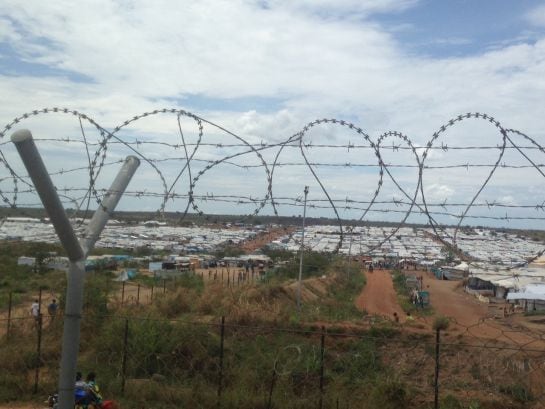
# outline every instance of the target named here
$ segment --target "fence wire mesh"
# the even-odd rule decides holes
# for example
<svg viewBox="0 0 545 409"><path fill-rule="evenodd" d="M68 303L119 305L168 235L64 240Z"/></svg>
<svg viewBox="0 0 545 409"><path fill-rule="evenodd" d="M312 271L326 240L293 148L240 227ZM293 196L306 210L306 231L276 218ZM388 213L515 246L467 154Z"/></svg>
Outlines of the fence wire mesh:
<svg viewBox="0 0 545 409"><path fill-rule="evenodd" d="M174 213L179 224L192 212L211 222L218 210L235 209L237 214L294 215L304 206L298 183L309 178L314 184L307 206L316 217L326 213L335 219L338 229L330 234L333 253L344 248L364 256L390 247L401 228L416 222L427 224L426 234L459 254L468 253L468 244L459 238L466 223L521 223L533 227L543 227L545 202L541 194L544 148L535 138L507 127L485 113L467 113L448 120L424 141L391 130L373 138L354 123L336 119L318 119L289 136L283 135L249 135L243 137L197 115L180 109L161 109L137 115L108 130L86 114L68 108L45 108L20 115L0 130L0 139L19 126L39 126L36 137L64 203L79 234L90 210L102 204L110 174L128 153L138 156L144 165L142 181L124 194L142 208L157 210L159 214ZM251 296L237 292L261 282L261 273L237 268L215 268L186 274L182 279L198 282L191 291L181 290L175 279L141 284L121 284L113 295L107 285L87 287L79 362L82 371L97 370L104 395L119 398L129 407L322 408L462 408L545 408L544 374L545 342L538 318L529 328L500 310L479 321L471 319L438 323L425 316L401 323L371 316L356 323L313 322L309 323L255 319L270 311L273 317L277 305L260 305L259 314L244 307ZM11 295L7 315L2 315L0 388L5 401L30 393L46 394L57 388L62 320L43 311L36 320L21 306L12 309ZM0 198L3 210L17 209L21 214L42 206L9 141L0 143ZM386 217L394 227L384 228L377 240L365 242L369 231L352 225ZM213 287L209 295L228 294L234 306L222 321L215 312L225 307L219 297L196 298L199 284ZM33 240L55 241L53 229L41 224L29 237ZM523 259L533 259L544 253L541 245L528 246ZM49 122L39 122L45 114L63 122L56 135ZM179 318L196 308L200 311L199 321ZM453 197L450 184L461 180L462 195ZM463 136L456 145L447 141L454 131ZM331 169L346 172L341 184ZM363 186L338 188L359 179ZM143 245L141 230L130 239ZM113 245L108 230L101 245ZM290 240L298 244L298 236L293 228ZM501 183L516 179L506 190ZM483 260L467 255L468 262ZM466 172L456 179L451 172ZM486 135L475 144L474 136ZM413 249L407 241L404 249Z"/></svg>
<svg viewBox="0 0 545 409"><path fill-rule="evenodd" d="M134 304L124 305L112 297L105 315L96 306L88 307L82 321L82 339L79 365L82 371L97 371L104 396L114 398L132 407L318 408L418 408L451 407L545 408L545 343L542 332L519 328L508 321L492 317L472 323L463 323L450 319L446 325L424 316L400 324L378 316L354 322L314 324L267 322L259 324L246 322L244 316L225 317L203 316L199 320L160 318L148 312L146 306ZM0 350L3 367L0 384L4 399L36 393L44 395L55 390L59 364L62 321L44 313L38 321L24 314L1 320L3 330ZM171 285L164 296L176 297L176 287ZM162 301L156 298L151 305L158 304Z"/></svg>
<svg viewBox="0 0 545 409"><path fill-rule="evenodd" d="M190 212L212 221L217 210L252 215L288 215L300 211L303 204L298 180L313 184L308 202L309 210L320 216L325 214L335 219L339 229L335 251L342 247L351 222L386 219L394 225L382 239L363 250L368 253L388 242L407 223L427 223L439 239L456 246L461 228L466 224L506 224L544 227L544 198L531 193L543 182L543 145L535 138L503 125L496 119L484 113L466 113L453 117L429 134L429 139L413 138L398 131L387 131L373 138L354 123L335 118L314 120L290 136L272 135L239 135L211 121L180 109L160 109L136 115L109 130L87 114L67 108L52 107L32 111L13 118L0 132L0 139L18 127L44 124L44 133L37 132L37 140L50 160L50 173L65 204L79 217L89 214L90 209L100 205L106 191L105 181L126 154L136 155L142 162L143 181L137 182L124 194L148 209L156 208L159 213L175 212L178 222L183 221ZM16 208L41 207L32 184L20 166L10 144L4 141L0 146L0 198L3 206ZM70 155L63 161L57 160L59 149ZM337 183L340 174L349 188L343 188ZM505 186L514 177L520 182ZM56 125L60 134L69 136L54 136ZM218 178L230 183L217 184ZM474 135L483 143L474 143Z"/></svg>

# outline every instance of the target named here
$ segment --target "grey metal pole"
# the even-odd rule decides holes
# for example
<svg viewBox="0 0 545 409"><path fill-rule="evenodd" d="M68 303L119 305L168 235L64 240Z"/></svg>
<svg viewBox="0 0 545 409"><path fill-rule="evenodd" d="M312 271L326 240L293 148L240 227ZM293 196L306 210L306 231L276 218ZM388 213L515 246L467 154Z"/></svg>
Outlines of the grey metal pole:
<svg viewBox="0 0 545 409"><path fill-rule="evenodd" d="M80 339L80 328L85 279L85 260L70 262L67 280L66 301L65 305L63 333L58 393L59 395L59 409L70 409L74 407L74 390Z"/></svg>
<svg viewBox="0 0 545 409"><path fill-rule="evenodd" d="M81 243L86 256L93 247L118 203L122 195L129 183L140 163L139 159L134 156L128 156L119 172L113 182L110 188L104 197L99 207L95 212L87 227L81 240Z"/></svg>
<svg viewBox="0 0 545 409"><path fill-rule="evenodd" d="M305 226L306 212L307 196L309 191L309 187L305 185L304 192L304 211L303 215L302 234L300 250L299 276L298 276L297 299L297 306L298 314L300 317L301 311L301 292L302 280L303 258L304 248Z"/></svg>
<svg viewBox="0 0 545 409"><path fill-rule="evenodd" d="M67 285L66 303L59 384L59 409L72 409L74 404L74 387L77 368L77 360L79 348L81 315L82 311L85 271L84 259L77 262L71 262ZM85 231L82 242L85 258L91 250L119 201L123 193L139 165L139 161L136 157L128 156L105 196L101 204L94 214Z"/></svg>
<svg viewBox="0 0 545 409"><path fill-rule="evenodd" d="M25 128L14 133L11 138L16 147L39 196L61 242L70 260L75 261L83 258L84 254L78 240L70 223L40 155L32 138L32 134Z"/></svg>
<svg viewBox="0 0 545 409"><path fill-rule="evenodd" d="M81 314L82 310L86 256L92 248L123 193L139 164L139 160L134 157L128 157L105 197L100 208L96 211L87 228L83 239L84 249L80 244L67 217L56 191L30 133L28 130L19 130L13 134L11 138L17 149L64 248L70 261L67 285L61 364L59 379L59 409L71 409L74 405L74 386L79 346Z"/></svg>
<svg viewBox="0 0 545 409"><path fill-rule="evenodd" d="M354 227L352 226L349 231L350 231L349 251L348 254L348 277L350 277L351 261L352 260L351 255L352 243L353 237L353 233Z"/></svg>

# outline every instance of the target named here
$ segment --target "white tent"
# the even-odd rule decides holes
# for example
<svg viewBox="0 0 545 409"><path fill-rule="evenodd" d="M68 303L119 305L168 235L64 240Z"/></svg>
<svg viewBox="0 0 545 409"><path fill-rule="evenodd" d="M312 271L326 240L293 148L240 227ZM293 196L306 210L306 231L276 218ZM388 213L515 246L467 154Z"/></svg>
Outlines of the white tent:
<svg viewBox="0 0 545 409"><path fill-rule="evenodd" d="M507 300L534 300L545 301L545 283L530 283L522 288L517 292L511 292L507 294Z"/></svg>
<svg viewBox="0 0 545 409"><path fill-rule="evenodd" d="M449 267L450 270L452 270L465 271L463 272L469 271L469 265L465 262L461 262L461 263L453 267Z"/></svg>

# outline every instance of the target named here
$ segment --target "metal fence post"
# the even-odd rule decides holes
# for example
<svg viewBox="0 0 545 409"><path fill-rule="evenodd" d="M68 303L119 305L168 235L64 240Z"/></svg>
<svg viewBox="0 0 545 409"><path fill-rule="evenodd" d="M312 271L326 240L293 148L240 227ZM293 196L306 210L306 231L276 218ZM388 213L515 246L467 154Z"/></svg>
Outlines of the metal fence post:
<svg viewBox="0 0 545 409"><path fill-rule="evenodd" d="M223 378L224 351L224 347L225 325L225 318L223 315L221 319L220 340L220 358L219 367L218 390L217 394L218 398L218 407L221 407L222 382Z"/></svg>
<svg viewBox="0 0 545 409"><path fill-rule="evenodd" d="M273 367L271 382L269 393L268 401L267 405L267 409L272 409L272 399L274 388L276 381L276 369L277 368Z"/></svg>
<svg viewBox="0 0 545 409"><path fill-rule="evenodd" d="M301 244L300 249L299 272L298 276L297 297L297 310L298 318L301 319L301 297L302 275L303 268L304 248L305 226L307 199L309 188L308 186L305 186L304 191L304 207L303 216Z"/></svg>
<svg viewBox="0 0 545 409"><path fill-rule="evenodd" d="M139 283L137 286L137 293L136 304L139 305L140 297L140 289L141 287Z"/></svg>
<svg viewBox="0 0 545 409"><path fill-rule="evenodd" d="M34 386L33 392L35 395L38 391L38 387L40 371L41 361L41 353L42 331L42 316L40 312L38 315L37 342L36 357L35 365L36 365L35 369L35 373ZM41 289L40 294L41 296Z"/></svg>
<svg viewBox="0 0 545 409"><path fill-rule="evenodd" d="M439 409L439 374L440 368L439 364L440 350L440 330L438 327L436 330L435 357L435 365L434 388L434 409Z"/></svg>
<svg viewBox="0 0 545 409"><path fill-rule="evenodd" d="M124 303L125 288L125 284L126 284L124 280L122 283L121 300L121 305L125 304Z"/></svg>
<svg viewBox="0 0 545 409"><path fill-rule="evenodd" d="M324 362L325 340L325 328L323 325L322 328L321 340L320 349L320 381L319 385L320 391L319 405L319 409L323 409L323 396L324 374Z"/></svg>
<svg viewBox="0 0 545 409"><path fill-rule="evenodd" d="M151 289L150 300L150 304L153 303L154 290L154 286L152 283Z"/></svg>
<svg viewBox="0 0 545 409"><path fill-rule="evenodd" d="M42 289L40 286L39 290L38 303L38 316L41 316L42 314Z"/></svg>
<svg viewBox="0 0 545 409"><path fill-rule="evenodd" d="M128 340L129 324L129 320L125 318L124 338L123 349L122 366L122 370L121 377L122 375L121 391L121 395L124 395L125 390L126 376L126 369L128 350Z"/></svg>
<svg viewBox="0 0 545 409"><path fill-rule="evenodd" d="M10 338L11 321L12 307L12 292L9 293L8 309L7 326L7 330L6 335L8 341Z"/></svg>
<svg viewBox="0 0 545 409"><path fill-rule="evenodd" d="M163 279L163 294L167 293L166 292L166 279Z"/></svg>

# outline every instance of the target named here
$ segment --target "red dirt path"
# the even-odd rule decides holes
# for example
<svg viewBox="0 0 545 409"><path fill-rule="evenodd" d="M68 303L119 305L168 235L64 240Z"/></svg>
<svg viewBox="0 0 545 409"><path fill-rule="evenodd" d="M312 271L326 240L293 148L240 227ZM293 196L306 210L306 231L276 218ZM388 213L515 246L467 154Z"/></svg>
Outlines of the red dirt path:
<svg viewBox="0 0 545 409"><path fill-rule="evenodd" d="M523 317L492 318L489 312L489 306L478 301L475 297L464 292L460 282L438 280L422 271L409 271L423 277L423 286L430 294L430 303L436 316L445 316L451 318L449 332L460 333L473 339L482 341L491 340L502 341L520 346L530 343L533 348L545 348L545 343L539 341L544 330L531 332L516 323ZM390 272L386 270L376 270L372 273L364 272L367 282L362 292L356 300L356 306L371 315L378 315L392 319L395 311L400 317L402 322L405 322L405 314L398 303ZM435 316L425 316L415 319L420 324L420 329L430 330ZM416 326L412 330L417 330Z"/></svg>
<svg viewBox="0 0 545 409"><path fill-rule="evenodd" d="M386 316L392 320L395 312L401 317L405 315L397 301L397 297L390 274L387 270L375 270L373 273L365 272L366 280L366 284L362 292L356 300L356 305L359 309L367 312L368 314Z"/></svg>
<svg viewBox="0 0 545 409"><path fill-rule="evenodd" d="M488 315L488 308L487 304L481 303L473 296L464 292L460 285L460 281L452 281L438 280L429 276L425 273L419 272L418 275L422 275L424 289L430 292L431 305L438 315L450 317L460 324L467 326L477 323Z"/></svg>

